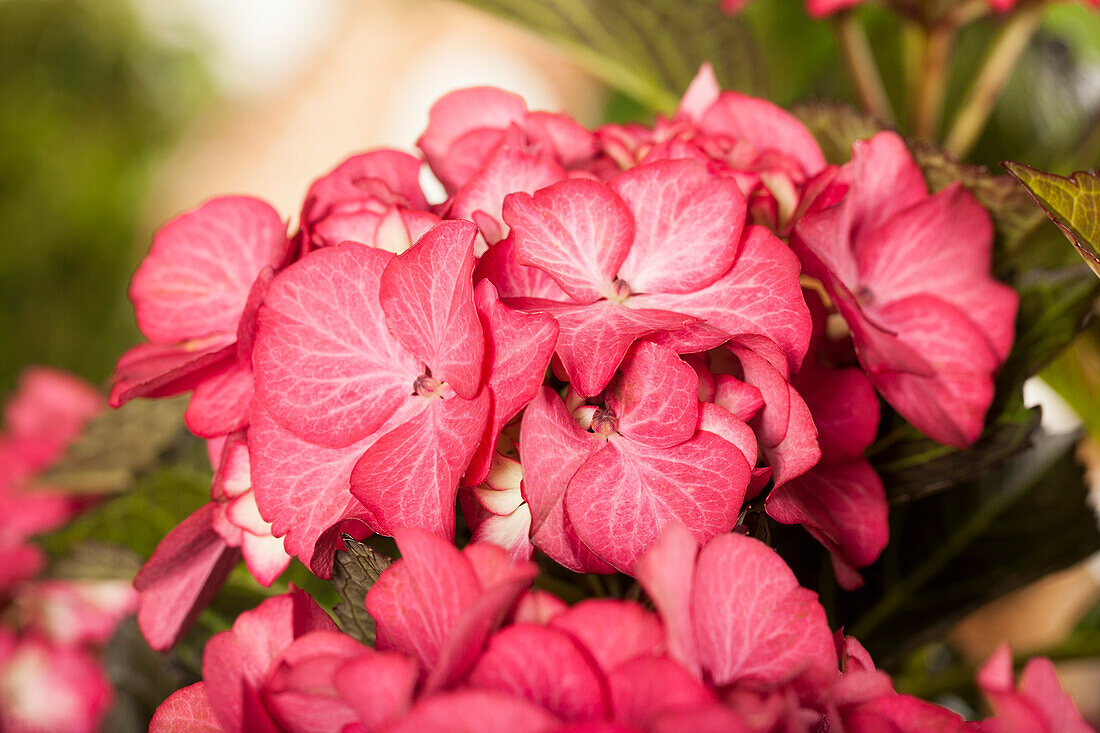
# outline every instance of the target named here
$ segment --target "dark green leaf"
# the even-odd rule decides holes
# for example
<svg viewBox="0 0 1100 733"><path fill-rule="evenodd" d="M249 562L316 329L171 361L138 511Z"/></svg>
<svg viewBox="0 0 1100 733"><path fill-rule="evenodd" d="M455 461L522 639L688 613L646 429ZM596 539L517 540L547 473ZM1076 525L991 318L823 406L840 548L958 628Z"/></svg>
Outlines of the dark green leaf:
<svg viewBox="0 0 1100 733"><path fill-rule="evenodd" d="M529 28L564 47L592 72L610 85L642 102L655 111L672 112L680 96L703 62L711 62L724 88L736 88L750 93L759 92L758 64L752 38L741 20L723 13L717 0L460 0L467 4L484 9Z"/></svg>
<svg viewBox="0 0 1100 733"><path fill-rule="evenodd" d="M1094 171L1079 171L1068 178L1040 171L1017 162L1009 161L1004 163L1005 168L1021 183L1065 234L1094 273L1100 278L1100 200L1100 174Z"/></svg>
<svg viewBox="0 0 1100 733"><path fill-rule="evenodd" d="M332 583L343 600L333 608L342 630L365 644L373 645L375 638L375 623L365 609L365 599L367 593L382 573L394 560L345 534L341 537L347 550L336 552Z"/></svg>
<svg viewBox="0 0 1100 733"><path fill-rule="evenodd" d="M60 461L35 480L42 485L82 494L118 493L130 488L137 476L152 466L176 440L183 430L183 414L187 397L169 399L132 401L119 410L109 410L89 423L81 435L68 449Z"/></svg>
<svg viewBox="0 0 1100 733"><path fill-rule="evenodd" d="M847 626L887 668L909 650L939 634L971 610L1033 580L1082 559L1100 547L1096 515L1086 506L1087 488L1081 468L1073 457L1078 435L1040 435L1033 447L1020 454L999 470L945 492L898 507L892 512L891 542L878 562L863 572L868 584L857 592L837 598L836 621Z"/></svg>

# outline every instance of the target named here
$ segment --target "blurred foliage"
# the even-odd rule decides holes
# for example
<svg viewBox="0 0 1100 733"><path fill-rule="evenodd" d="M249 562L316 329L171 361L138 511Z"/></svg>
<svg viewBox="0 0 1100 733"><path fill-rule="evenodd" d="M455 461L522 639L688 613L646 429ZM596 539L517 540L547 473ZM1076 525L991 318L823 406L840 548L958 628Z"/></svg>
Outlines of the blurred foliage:
<svg viewBox="0 0 1100 733"><path fill-rule="evenodd" d="M165 50L143 35L125 0L6 0L0 3L0 176L0 227L10 241L0 262L0 392L9 391L21 366L34 362L64 367L96 382L104 381L120 352L137 338L129 305L124 296L129 276L139 257L140 205L155 162L211 90L196 59L182 52Z"/></svg>

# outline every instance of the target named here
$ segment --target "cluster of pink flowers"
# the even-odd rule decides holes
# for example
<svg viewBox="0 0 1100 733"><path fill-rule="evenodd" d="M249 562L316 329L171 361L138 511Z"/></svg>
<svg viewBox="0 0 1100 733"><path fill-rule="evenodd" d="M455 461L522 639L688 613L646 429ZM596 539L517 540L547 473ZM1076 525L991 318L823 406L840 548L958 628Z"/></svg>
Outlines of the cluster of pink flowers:
<svg viewBox="0 0 1100 733"><path fill-rule="evenodd" d="M630 600L592 599L570 606L544 591L527 590L537 571L529 561L514 562L496 546L473 542L463 550L423 530L398 529L395 536L403 554L367 593L366 607L378 624L375 649L338 632L327 615L302 591L267 600L208 642L203 659L204 681L176 692L157 710L151 733L183 731L282 731L531 733L557 731L579 733L830 731L899 733L1027 730L1042 733L1084 733L1090 730L1059 683L1048 659L1032 660L1015 687L1008 647L1002 648L979 673L978 682L995 714L989 719L968 724L951 711L898 692L857 641L830 631L815 594L801 587L780 557L763 543L739 534L722 535L701 548L687 528L672 524L632 569L656 605L657 614Z"/></svg>
<svg viewBox="0 0 1100 733"><path fill-rule="evenodd" d="M98 649L112 634L121 619L136 609L136 594L128 580L54 580L36 579L45 566L45 555L30 537L60 528L84 507L84 503L38 482L37 477L58 460L89 420L105 408L104 400L92 388L67 373L35 367L24 373L17 393L4 410L4 431L0 438L0 542L6 560L0 572L0 607L6 609L0 627L0 730L51 733L62 730L77 733L97 731L112 699L112 691L98 658Z"/></svg>
<svg viewBox="0 0 1100 733"><path fill-rule="evenodd" d="M806 12L813 17L822 18L861 4L866 0L806 0ZM987 0L991 8L998 13L1007 12L1015 8L1020 0ZM752 0L721 0L722 9L730 14L739 12ZM1100 8L1100 0L1083 0L1089 7Z"/></svg>
<svg viewBox="0 0 1100 733"><path fill-rule="evenodd" d="M215 474L211 502L167 536L138 578L141 627L154 648L172 646L242 555L256 580L270 585L294 555L326 578L342 531L358 537L418 526L450 541L459 505L476 539L497 543L516 559L530 558L535 548L576 572L628 572L667 525L684 524L700 544L732 530L746 503L768 489L764 507L778 522L802 524L830 550L840 583L853 588L887 542L887 508L882 482L863 455L879 427L878 393L917 428L940 442L965 447L979 436L992 395L992 379L1012 344L1017 295L990 275L992 229L987 212L959 185L931 196L901 138L889 132L857 144L850 164L828 166L815 139L795 117L767 101L721 90L705 66L671 120L587 130L564 115L530 111L517 96L488 87L456 91L436 102L418 146L449 197L430 206L419 186L420 159L389 149L354 156L310 186L293 237L270 205L245 197L218 198L173 220L158 233L130 288L139 327L149 340L121 357L110 403L192 391L186 424L209 443ZM825 328L831 312L848 322L850 337Z"/></svg>

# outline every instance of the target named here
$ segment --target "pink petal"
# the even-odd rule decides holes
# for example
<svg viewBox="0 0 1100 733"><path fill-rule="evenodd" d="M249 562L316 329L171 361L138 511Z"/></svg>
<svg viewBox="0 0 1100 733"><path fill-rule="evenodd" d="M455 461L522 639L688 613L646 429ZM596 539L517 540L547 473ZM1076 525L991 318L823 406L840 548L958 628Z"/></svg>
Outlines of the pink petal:
<svg viewBox="0 0 1100 733"><path fill-rule="evenodd" d="M522 420L519 447L524 470L522 493L532 512L531 537L536 546L560 564L577 571L610 572L610 568L582 545L566 523L564 500L567 485L583 462L600 447L597 436L580 429L557 394L549 387L543 387L526 409Z"/></svg>
<svg viewBox="0 0 1100 733"><path fill-rule="evenodd" d="M613 381L607 395L607 406L617 414L619 432L628 437L654 447L670 447L688 440L694 434L699 412L698 391L698 378L694 369L679 358L671 349L651 343L639 342L622 363L620 375Z"/></svg>
<svg viewBox="0 0 1100 733"><path fill-rule="evenodd" d="M190 627L199 614L214 596L240 558L239 552L227 546L212 525L216 504L207 503L166 535L134 580L134 586L139 592L138 624L150 647L162 651L171 648Z"/></svg>
<svg viewBox="0 0 1100 733"><path fill-rule="evenodd" d="M174 345L146 343L137 345L122 355L115 368L109 400L110 406L116 408L137 397L158 397L175 395L191 389L209 375L219 373L235 359L236 346L235 339L227 334L197 342Z"/></svg>
<svg viewBox="0 0 1100 733"><path fill-rule="evenodd" d="M341 696L336 687L336 673L345 661L369 652L368 648L341 632L315 631L296 639L284 652L263 687L262 696L264 706L283 730L292 730L298 733L328 733L358 721L358 715Z"/></svg>
<svg viewBox="0 0 1100 733"><path fill-rule="evenodd" d="M278 424L260 407L253 412L249 433L253 489L260 514L271 522L273 535L284 538L285 550L319 572L321 565L331 566L331 556L323 559L315 555L315 548L326 532L346 518L361 514L366 511L350 493L350 476L355 465L374 439L374 435L344 448L329 448L304 441Z"/></svg>
<svg viewBox="0 0 1100 733"><path fill-rule="evenodd" d="M411 393L413 383L423 368L388 332L378 296L382 271L394 255L353 243L319 249L281 273L275 280L258 315L259 325L253 357L256 398L273 419L307 441L336 448L355 443L379 427Z"/></svg>
<svg viewBox="0 0 1100 733"><path fill-rule="evenodd" d="M642 729L648 729L662 712L697 709L717 702L715 695L689 672L667 657L643 656L628 662L610 673L608 679L613 700L615 721Z"/></svg>
<svg viewBox="0 0 1100 733"><path fill-rule="evenodd" d="M531 144L547 154L552 154L555 159L568 169L584 168L597 153L596 137L584 127L565 114L536 111L528 113L523 124L523 129Z"/></svg>
<svg viewBox="0 0 1100 733"><path fill-rule="evenodd" d="M475 399L465 400L457 396L448 399L413 397L409 401L423 402L421 409L406 421L382 435L369 447L356 464L351 475L351 492L375 519L374 531L391 535L397 527L422 527L448 538L454 537L455 503L459 483L484 432L490 407L488 391L482 391Z"/></svg>
<svg viewBox="0 0 1100 733"><path fill-rule="evenodd" d="M387 327L400 344L430 369L433 378L449 383L462 398L472 399L481 389L484 338L474 305L472 275L475 262L472 249L477 230L470 222L446 221L435 226L409 250L391 260L381 275L380 299Z"/></svg>
<svg viewBox="0 0 1100 733"><path fill-rule="evenodd" d="M682 97L676 113L677 119L685 119L697 122L701 120L709 107L717 101L721 90L713 68L710 63L703 63Z"/></svg>
<svg viewBox="0 0 1100 733"><path fill-rule="evenodd" d="M924 178L903 139L895 132L880 132L868 140L857 141L852 145L853 159L842 168L842 176L850 182L850 189L845 201L852 208L853 226L851 237L855 239L877 228L899 212L927 198L927 187Z"/></svg>
<svg viewBox="0 0 1100 733"><path fill-rule="evenodd" d="M382 149L350 157L329 173L315 181L310 188L303 206L301 219L307 230L329 213L334 205L343 202L374 198L385 204L398 203L416 209L427 209L427 203L419 186L420 159L399 151Z"/></svg>
<svg viewBox="0 0 1100 733"><path fill-rule="evenodd" d="M434 173L449 191L456 191L478 171L499 142L500 132L493 136L472 136L461 142L463 137L476 130L503 131L511 125L522 121L527 111L525 101L516 95L491 87L475 87L451 92L434 103L430 111L428 128L417 142Z"/></svg>
<svg viewBox="0 0 1100 733"><path fill-rule="evenodd" d="M548 592L537 589L532 589L523 594L516 606L513 621L515 623L547 624L556 616L570 608L567 604L556 596Z"/></svg>
<svg viewBox="0 0 1100 733"><path fill-rule="evenodd" d="M599 394L611 379L633 342L640 337L656 332L677 329L696 320L692 316L663 310L629 307L608 301L602 301L585 306L570 306L550 301L516 299L508 303L524 310L552 313L560 327L556 350L575 389L584 396L589 397Z"/></svg>
<svg viewBox="0 0 1100 733"><path fill-rule="evenodd" d="M550 275L577 303L588 304L611 293L613 281L630 249L635 231L630 209L616 193L602 184L586 179L574 179L560 182L539 191L534 196L524 193L511 194L504 200L503 217L514 231L517 260L520 264L537 267Z"/></svg>
<svg viewBox="0 0 1100 733"><path fill-rule="evenodd" d="M822 455L829 460L859 456L874 442L879 422L879 404L872 385L860 369L829 369L805 366L795 379L795 385L809 408L816 426Z"/></svg>
<svg viewBox="0 0 1100 733"><path fill-rule="evenodd" d="M753 418L765 405L764 399L759 389L728 375L717 375L713 402L727 410L743 421L747 421Z"/></svg>
<svg viewBox="0 0 1100 733"><path fill-rule="evenodd" d="M501 430L535 395L541 385L556 344L558 329L556 321L549 315L524 313L510 308L501 303L491 282L480 281L474 291L475 303L485 336L485 380L492 393L491 416L464 482L468 485L476 485L483 482L489 471L497 438Z"/></svg>
<svg viewBox="0 0 1100 733"><path fill-rule="evenodd" d="M253 282L265 266L281 264L287 252L286 226L276 211L264 202L248 197L227 197L214 199L166 224L156 234L149 254L135 273L130 289L138 325L144 335L153 342L173 343L215 334L235 334Z"/></svg>
<svg viewBox="0 0 1100 733"><path fill-rule="evenodd" d="M490 543L507 551L510 558L515 561L531 560L534 548L530 540L531 512L525 504L520 506L507 515L488 514L474 529L471 542Z"/></svg>
<svg viewBox="0 0 1100 733"><path fill-rule="evenodd" d="M773 684L790 679L805 670L829 679L837 673L836 652L824 612L814 593L799 586L797 579L778 554L761 542L745 536L729 534L714 538L700 553L696 567L693 593L692 616L702 665L717 685L745 682Z"/></svg>
<svg viewBox="0 0 1100 733"><path fill-rule="evenodd" d="M372 731L398 719L412 703L413 695L418 678L418 669L414 660L401 654L368 650L360 656L345 663L339 668L335 676L335 685L346 703L354 709L367 730Z"/></svg>
<svg viewBox="0 0 1100 733"><path fill-rule="evenodd" d="M692 533L683 524L671 524L661 535L638 559L631 571L653 601L664 623L669 656L697 677L701 674L698 649L691 612L692 590L699 545Z"/></svg>
<svg viewBox="0 0 1100 733"><path fill-rule="evenodd" d="M176 691L158 707L149 725L149 733L222 733L223 729L215 716L205 692L205 683L201 681Z"/></svg>
<svg viewBox="0 0 1100 733"><path fill-rule="evenodd" d="M1033 702L1041 709L1052 731L1071 733L1089 733L1094 730L1085 722L1072 697L1063 689L1053 664L1046 657L1033 657L1025 666L1020 676L1019 689L1020 694Z"/></svg>
<svg viewBox="0 0 1100 733"><path fill-rule="evenodd" d="M844 720L846 727L856 731L916 731L931 733L958 733L975 730L964 723L959 715L943 707L906 695L891 695L879 698L861 706L853 712L845 716Z"/></svg>
<svg viewBox="0 0 1100 733"><path fill-rule="evenodd" d="M729 136L740 142L751 144L760 151L773 150L781 151L798 161L806 174L812 174L825 167L826 162L816 140L806 127L795 117L781 108L766 100L752 97L735 92L728 91L720 94L718 98L706 111L699 122L700 128L709 133Z"/></svg>
<svg viewBox="0 0 1100 733"><path fill-rule="evenodd" d="M491 246L481 257L475 273L475 280L488 279L493 283L501 298L536 298L567 302L569 297L550 276L538 268L521 265L516 261L514 237L510 235L505 239Z"/></svg>
<svg viewBox="0 0 1100 733"><path fill-rule="evenodd" d="M799 282L800 267L796 256L779 240L765 228L751 225L743 234L740 253L732 268L713 283L696 291L684 294L656 293L632 297L629 302L635 307L656 308L691 315L703 320L710 326L730 336L752 334L768 337L784 351L792 371L797 371L808 348L812 325Z"/></svg>
<svg viewBox="0 0 1100 733"><path fill-rule="evenodd" d="M184 416L188 427L196 436L209 438L234 432L247 426L253 393L253 376L250 364L229 363L224 370L209 377L197 384Z"/></svg>
<svg viewBox="0 0 1100 733"><path fill-rule="evenodd" d="M878 557L888 540L888 506L881 479L866 460L857 458L835 463L820 464L804 475L784 484L769 495L766 504L768 514L778 521L788 524L802 524L835 555L848 565L863 567L870 564Z"/></svg>
<svg viewBox="0 0 1100 733"><path fill-rule="evenodd" d="M16 439L42 438L60 447L66 446L78 437L85 424L105 408L104 400L97 391L77 377L59 370L43 367L30 367L21 372L17 393L7 402L3 414L7 436Z"/></svg>
<svg viewBox="0 0 1100 733"><path fill-rule="evenodd" d="M478 222L484 237L489 244L497 243L508 234L508 226L503 222L502 209L504 198L512 192L532 193L551 184L565 179L566 173L558 163L544 155L534 155L521 149L510 147L501 147L478 172L457 191L451 205L449 217L472 220L475 212L483 212L489 219Z"/></svg>
<svg viewBox="0 0 1100 733"><path fill-rule="evenodd" d="M896 214L877 228L861 236L855 251L861 283L878 299L893 301L927 293L960 307L989 339L1000 360L1006 357L1014 339L1014 324L1018 297L1012 289L995 281L990 274L992 251L993 227L988 213L961 184L956 184Z"/></svg>
<svg viewBox="0 0 1100 733"><path fill-rule="evenodd" d="M387 733L422 733L426 731L436 731L440 733L548 733L558 728L559 721L537 705L501 692L485 690L462 690L430 696L419 701L405 717L395 724L385 729Z"/></svg>
<svg viewBox="0 0 1100 733"><path fill-rule="evenodd" d="M593 657L602 671L608 673L627 662L638 657L661 654L664 650L664 628L656 615L635 603L613 599L587 599L573 606L563 609L549 620L549 626L567 631L580 642Z"/></svg>
<svg viewBox="0 0 1100 733"><path fill-rule="evenodd" d="M658 716L650 729L652 733L677 733L681 731L691 731L695 733L751 733L754 729L749 727L734 711L724 705L714 704L714 705L679 711L668 712Z"/></svg>
<svg viewBox="0 0 1100 733"><path fill-rule="evenodd" d="M913 425L937 442L963 448L976 440L984 427L985 414L993 398L993 373L999 361L985 337L959 309L933 296L923 295L906 298L876 310L874 315L885 328L898 334L903 343L920 354L934 370L933 376L927 377L883 369L870 373L871 380L890 404ZM867 357L857 334L857 352L862 361ZM882 361L888 363L891 354L882 354Z"/></svg>
<svg viewBox="0 0 1100 733"><path fill-rule="evenodd" d="M691 440L670 448L655 448L618 436L611 436L606 447L586 460L570 481L565 500L567 514L580 539L599 556L621 571L629 571L637 558L660 534L662 529L672 523L684 523L701 542L730 530L736 522L749 478L749 467L738 447L711 433L699 432Z"/></svg>
<svg viewBox="0 0 1100 733"><path fill-rule="evenodd" d="M702 403L699 407L699 421L696 429L714 434L737 447L744 457L747 464L755 471L755 465L758 455L758 446L755 434L745 422L724 408L716 404Z"/></svg>
<svg viewBox="0 0 1100 733"><path fill-rule="evenodd" d="M566 722L576 722L604 718L610 710L610 696L604 678L591 655L569 633L545 626L518 624L507 627L493 636L469 676L469 684L473 687L504 692L533 702Z"/></svg>
<svg viewBox="0 0 1100 733"><path fill-rule="evenodd" d="M746 201L737 184L730 179L713 176L701 162L688 160L668 160L636 167L612 179L607 185L620 195L632 212L635 225L634 241L618 272L635 293L689 293L711 284L728 271L736 259L746 212Z"/></svg>
<svg viewBox="0 0 1100 733"><path fill-rule="evenodd" d="M403 557L385 571L367 594L366 608L377 624L376 648L380 651L396 650L416 658L425 672L436 666L448 637L459 620L462 610L474 602L480 591L480 586L470 562L450 543L422 530L414 529L399 529L394 533Z"/></svg>
<svg viewBox="0 0 1100 733"><path fill-rule="evenodd" d="M242 539L241 549L247 569L258 582L265 587L269 587L289 566L292 557L285 551L282 538L269 535L260 535L244 532Z"/></svg>

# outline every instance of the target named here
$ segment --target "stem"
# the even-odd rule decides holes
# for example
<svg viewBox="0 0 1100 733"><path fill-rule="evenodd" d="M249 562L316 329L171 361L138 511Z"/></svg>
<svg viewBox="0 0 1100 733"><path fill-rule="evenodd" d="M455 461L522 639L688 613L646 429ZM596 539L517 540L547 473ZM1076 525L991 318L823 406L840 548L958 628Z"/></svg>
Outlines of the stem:
<svg viewBox="0 0 1100 733"><path fill-rule="evenodd" d="M949 22L945 22L928 29L924 41L923 67L915 101L913 124L913 136L919 140L931 140L937 133L943 106L947 79L954 42L956 26Z"/></svg>
<svg viewBox="0 0 1100 733"><path fill-rule="evenodd" d="M882 121L892 123L894 119L893 111L867 36L864 27L858 21L853 11L840 12L834 24L834 28L844 61L864 108L870 113Z"/></svg>
<svg viewBox="0 0 1100 733"><path fill-rule="evenodd" d="M1002 92L1018 62L1039 26L1044 6L1036 3L1022 8L1012 16L993 43L981 68L973 81L946 137L945 150L959 158L964 157L977 141L985 127Z"/></svg>

